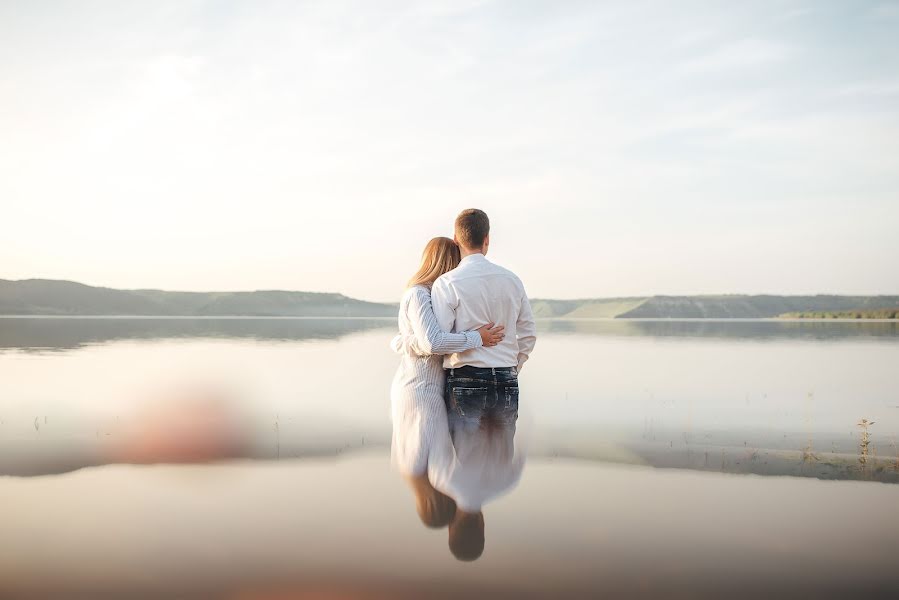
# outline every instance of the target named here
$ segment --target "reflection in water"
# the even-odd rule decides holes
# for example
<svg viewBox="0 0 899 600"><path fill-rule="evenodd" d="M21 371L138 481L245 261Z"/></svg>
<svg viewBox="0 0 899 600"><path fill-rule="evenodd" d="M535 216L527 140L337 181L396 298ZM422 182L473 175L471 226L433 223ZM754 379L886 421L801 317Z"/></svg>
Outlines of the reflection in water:
<svg viewBox="0 0 899 600"><path fill-rule="evenodd" d="M894 323L742 321L605 321L540 321L543 348L525 374L528 395L524 405L541 425L529 442L531 455L740 473L899 482L899 407L894 374L899 354L899 334ZM201 412L173 402L167 410L145 411L143 401L165 399L154 391L197 380L236 397L233 408L245 432L239 455L261 460L341 455L387 444L392 430L382 386L373 394L373 382L386 382L396 363L385 343L396 323L391 319L344 319L0 318L0 474L35 474L64 471L112 460L134 434L136 421L144 426L143 447L177 439L177 431L190 430ZM863 432L857 425L863 418L870 422L868 455L860 462ZM184 417L169 416L176 406L184 409ZM117 460L146 461L140 455Z"/></svg>
<svg viewBox="0 0 899 600"><path fill-rule="evenodd" d="M457 559L467 561L479 559L484 548L484 516L482 510L485 504L512 490L520 480L525 458L525 452L517 450L514 443L515 433L515 424L494 418L489 414L483 417L478 427L474 428L462 426L453 428L454 460L440 465L432 474L434 485L443 490L456 501L457 508L455 516L449 526L449 549Z"/></svg>
<svg viewBox="0 0 899 600"><path fill-rule="evenodd" d="M669 338L726 338L736 340L765 340L798 339L824 341L855 340L867 338L896 343L899 339L899 325L894 321L864 321L762 320L671 320L667 319L651 320L599 319L553 319L540 322L540 331L554 333L572 333L605 336L623 336Z"/></svg>
<svg viewBox="0 0 899 600"><path fill-rule="evenodd" d="M524 376L527 395L522 408L537 409L540 437L529 436L529 476L522 479L521 422L488 412L473 423L461 421L442 404L424 420L393 421L394 441L411 448L416 426L440 424L441 437L424 470L406 472L420 520L428 528L442 528L435 538L409 511L410 490L389 473L382 443L390 434L383 388L396 362L385 346L390 320L368 325L354 320L0 319L0 338L5 348L79 347L64 353L0 352L0 474L49 472L108 462L196 461L239 457L267 459L263 462L141 467L115 465L53 477L0 477L4 517L0 522L0 597L338 597L432 597L599 597L694 598L895 597L899 486L815 481L807 477L899 481L898 400L895 394L896 335L861 335L870 324L821 324L842 333L811 338L800 332L758 337L758 322L725 323L743 335L719 334L700 324L591 322L548 332ZM252 375L246 397L187 391L140 404L141 382L170 376L175 365L193 373L203 366L229 392L226 374ZM801 475L807 478L725 476L683 469ZM126 337L165 338L153 343L91 344ZM336 339L356 327L360 333L328 343L283 343L279 340ZM613 461L680 467L674 471L627 467ZM337 460L305 460L315 453L341 457ZM191 337L241 337L228 343ZM461 566L446 551L459 558L479 561Z"/></svg>
<svg viewBox="0 0 899 600"><path fill-rule="evenodd" d="M293 341L321 339L337 339L353 333L393 326L395 320L391 318L356 319L352 318L116 318L93 317L62 318L0 317L0 353L6 349L31 350L67 350L116 340L198 338L243 338L247 339Z"/></svg>
<svg viewBox="0 0 899 600"><path fill-rule="evenodd" d="M454 500L445 494L437 490L431 483L428 474L407 475L407 479L415 497L416 509L422 524L429 528L438 529L448 526L453 518L457 508Z"/></svg>
<svg viewBox="0 0 899 600"><path fill-rule="evenodd" d="M337 339L353 333L395 327L395 318L274 318L254 317L218 318L48 317L0 317L0 352L9 349L29 351L38 350L67 350L118 340L147 340L201 338L223 338L291 341L323 339ZM735 340L794 339L829 341L869 339L893 343L899 342L899 326L896 322L780 320L638 320L588 319L578 320L551 319L538 321L540 333L568 333L612 337L699 338L715 339L726 338Z"/></svg>
<svg viewBox="0 0 899 600"><path fill-rule="evenodd" d="M530 459L527 474L515 492L486 508L488 544L481 558L474 564L459 563L447 554L445 531L426 530L410 512L410 492L389 469L385 455L363 453L342 459L143 467L119 466L85 470L62 477L22 479L0 477L0 495L4 517L0 522L0 598L243 598L479 598L643 598L650 599L895 598L899 575L895 566L899 523L899 487L787 478L734 477L678 470L668 471L561 460Z"/></svg>
<svg viewBox="0 0 899 600"><path fill-rule="evenodd" d="M457 406L448 407L449 420L443 406L432 410L417 410L412 417L409 412L394 411L393 462L407 479L415 497L416 510L423 524L430 528L448 528L448 545L453 556L462 561L474 561L483 554L485 543L485 522L483 507L489 502L509 492L519 483L526 458L525 449L516 444L517 400L514 405L499 402L473 417L470 413L462 419ZM425 471L411 459L411 448L417 449L416 455L426 455Z"/></svg>

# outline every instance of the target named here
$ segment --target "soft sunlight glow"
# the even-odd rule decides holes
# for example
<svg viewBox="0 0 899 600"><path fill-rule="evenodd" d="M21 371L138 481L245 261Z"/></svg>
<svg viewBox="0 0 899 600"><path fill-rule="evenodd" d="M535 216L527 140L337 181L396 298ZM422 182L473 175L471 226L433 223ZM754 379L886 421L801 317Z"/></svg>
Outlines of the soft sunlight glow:
<svg viewBox="0 0 899 600"><path fill-rule="evenodd" d="M200 290L288 289L338 292L373 300L396 300L429 237L450 234L453 216L463 207L483 207L493 219L491 257L518 272L535 297L579 297L673 293L899 293L899 218L899 10L890 2L633 3L403 2L216 3L179 1L165 2L0 3L0 278L67 278L95 285Z"/></svg>

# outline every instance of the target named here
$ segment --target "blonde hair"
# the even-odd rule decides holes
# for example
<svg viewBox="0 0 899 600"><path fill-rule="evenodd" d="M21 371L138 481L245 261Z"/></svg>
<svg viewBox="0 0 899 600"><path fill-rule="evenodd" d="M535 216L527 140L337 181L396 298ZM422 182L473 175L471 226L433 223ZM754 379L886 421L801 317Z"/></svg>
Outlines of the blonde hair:
<svg viewBox="0 0 899 600"><path fill-rule="evenodd" d="M461 259L459 247L452 239L445 237L435 237L428 242L422 254L421 264L417 272L408 282L408 287L422 285L430 288L434 281L442 275L457 267Z"/></svg>

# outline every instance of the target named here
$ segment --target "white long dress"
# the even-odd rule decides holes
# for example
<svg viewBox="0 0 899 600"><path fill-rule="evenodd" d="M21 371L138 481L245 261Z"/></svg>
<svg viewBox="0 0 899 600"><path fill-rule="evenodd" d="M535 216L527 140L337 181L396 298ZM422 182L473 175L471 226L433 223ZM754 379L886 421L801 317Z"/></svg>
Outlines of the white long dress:
<svg viewBox="0 0 899 600"><path fill-rule="evenodd" d="M478 331L450 333L440 329L431 306L430 291L424 286L414 286L406 291L401 301L398 318L399 334L391 343L393 350L400 353L401 360L391 386L391 408L393 428L392 455L394 464L404 475L415 476L426 474L431 454L452 454L452 441L449 435L443 394L445 378L441 355L468 350L483 345Z"/></svg>

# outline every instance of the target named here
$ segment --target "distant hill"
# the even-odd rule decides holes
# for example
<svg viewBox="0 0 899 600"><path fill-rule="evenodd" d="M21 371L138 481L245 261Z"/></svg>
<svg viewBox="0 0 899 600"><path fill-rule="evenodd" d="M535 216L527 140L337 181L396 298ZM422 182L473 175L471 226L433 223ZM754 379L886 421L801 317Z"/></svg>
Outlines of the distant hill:
<svg viewBox="0 0 899 600"><path fill-rule="evenodd" d="M700 296L663 296L592 299L565 301L536 299L532 300L532 306L537 317L576 318L580 317L635 318L771 318L797 313L865 311L899 308L899 296L847 296L825 295L803 296L751 295L704 295Z"/></svg>
<svg viewBox="0 0 899 600"><path fill-rule="evenodd" d="M0 315L61 315L208 316L298 316L321 317L391 317L396 315L396 305L358 300L340 294L285 291L221 292L173 292L157 290L122 290L90 286L69 281L36 279L13 281L0 279ZM535 299L531 301L536 317L541 318L769 318L799 313L858 313L899 308L899 296L849 296L703 295L606 298L571 300Z"/></svg>
<svg viewBox="0 0 899 600"><path fill-rule="evenodd" d="M156 290L121 290L90 286L68 281L32 279L18 281L0 280L0 315L124 315L147 316L303 316L326 317L367 317L396 316L396 306L358 300L334 293L322 293L279 291L230 292L172 292Z"/></svg>
<svg viewBox="0 0 899 600"><path fill-rule="evenodd" d="M649 298L610 298L606 299L560 300L531 299L532 310L537 318L613 318L620 317L643 304Z"/></svg>

